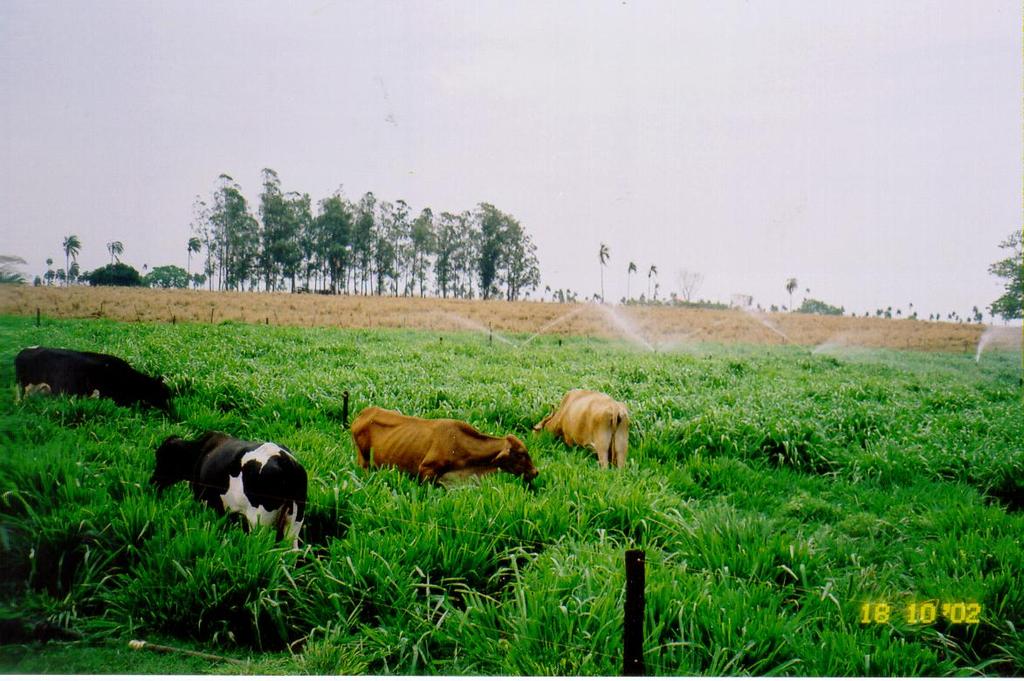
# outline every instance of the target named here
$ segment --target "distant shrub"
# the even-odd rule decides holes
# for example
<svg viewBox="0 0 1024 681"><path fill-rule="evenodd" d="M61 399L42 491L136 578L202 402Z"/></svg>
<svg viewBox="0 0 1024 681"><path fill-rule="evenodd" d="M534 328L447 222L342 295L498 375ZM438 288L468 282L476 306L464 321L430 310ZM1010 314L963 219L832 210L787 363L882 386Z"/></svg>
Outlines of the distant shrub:
<svg viewBox="0 0 1024 681"><path fill-rule="evenodd" d="M674 307L692 309L709 309L720 310L729 309L729 305L724 303L704 300L692 301L681 300L677 297L663 300L648 299L642 293L639 298L632 298L628 300L623 299L619 301L628 306L657 306Z"/></svg>
<svg viewBox="0 0 1024 681"><path fill-rule="evenodd" d="M803 302L797 312L822 315L832 315L841 316L844 312L844 307L836 307L819 300L807 298Z"/></svg>
<svg viewBox="0 0 1024 681"><path fill-rule="evenodd" d="M189 275L184 269L174 265L165 265L153 268L143 279L143 283L152 288L162 288L166 289L173 288L184 289L188 287L189 281Z"/></svg>
<svg viewBox="0 0 1024 681"><path fill-rule="evenodd" d="M110 265L105 265L83 275L83 279L93 286L143 286L143 281L138 271L134 268L124 263L117 263Z"/></svg>
<svg viewBox="0 0 1024 681"><path fill-rule="evenodd" d="M673 307L709 309L722 310L729 309L729 305L720 302L708 301L702 299L697 301L689 301L676 299L670 303Z"/></svg>

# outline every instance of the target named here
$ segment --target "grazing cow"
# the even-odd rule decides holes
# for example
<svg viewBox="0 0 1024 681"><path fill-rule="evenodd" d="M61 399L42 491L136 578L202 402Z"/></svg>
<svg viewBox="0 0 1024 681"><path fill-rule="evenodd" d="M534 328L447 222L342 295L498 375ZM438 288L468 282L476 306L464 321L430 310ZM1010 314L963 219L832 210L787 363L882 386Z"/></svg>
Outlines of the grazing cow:
<svg viewBox="0 0 1024 681"><path fill-rule="evenodd" d="M64 349L34 346L22 350L15 358L16 379L21 392L26 396L35 393L49 393L111 398L117 405L126 406L140 402L165 410L169 409L170 391L160 378L154 378L137 371L122 359L110 355Z"/></svg>
<svg viewBox="0 0 1024 681"><path fill-rule="evenodd" d="M610 460L613 466L620 468L624 467L628 448L629 415L626 406L603 393L587 390L575 389L567 392L556 410L533 427L535 431L545 429L564 439L568 445L582 445L595 451L601 468L608 468Z"/></svg>
<svg viewBox="0 0 1024 681"><path fill-rule="evenodd" d="M539 475L524 444L516 436L493 437L481 433L467 423L450 419L424 419L403 415L398 412L369 406L358 415L351 425L351 432L358 451L358 462L365 470L372 463L376 466L393 466L425 481L449 483L471 476L480 476L500 470L520 476L528 482Z"/></svg>
<svg viewBox="0 0 1024 681"><path fill-rule="evenodd" d="M160 491L184 479L190 483L195 498L220 511L244 515L250 527L260 525L276 527L278 540L288 536L297 545L307 499L307 474L303 467L287 449L271 442L263 443L238 440L220 432L210 431L191 441L174 436L167 438L156 451L156 467L150 482Z"/></svg>

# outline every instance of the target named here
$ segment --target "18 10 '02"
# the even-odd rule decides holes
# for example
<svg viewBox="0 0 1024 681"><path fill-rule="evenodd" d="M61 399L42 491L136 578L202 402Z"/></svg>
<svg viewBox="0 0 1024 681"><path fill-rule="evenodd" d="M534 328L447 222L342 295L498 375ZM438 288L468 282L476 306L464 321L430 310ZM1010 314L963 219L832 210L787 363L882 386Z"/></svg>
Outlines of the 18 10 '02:
<svg viewBox="0 0 1024 681"><path fill-rule="evenodd" d="M927 600L929 601L912 602L899 606L883 601L869 601L862 603L860 610L860 624L885 624L900 618L907 624L933 624L939 617L953 624L979 624L982 607L979 603L970 601L942 602L938 600Z"/></svg>

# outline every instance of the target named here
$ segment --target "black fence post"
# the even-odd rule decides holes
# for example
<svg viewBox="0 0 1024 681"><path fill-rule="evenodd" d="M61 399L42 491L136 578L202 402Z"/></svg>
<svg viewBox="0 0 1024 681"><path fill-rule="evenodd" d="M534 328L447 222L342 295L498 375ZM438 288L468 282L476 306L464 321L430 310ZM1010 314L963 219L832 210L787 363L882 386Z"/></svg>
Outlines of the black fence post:
<svg viewBox="0 0 1024 681"><path fill-rule="evenodd" d="M626 551L625 558L626 586L623 627L623 676L645 676L645 666L643 657L645 588L645 553L641 550L632 549Z"/></svg>
<svg viewBox="0 0 1024 681"><path fill-rule="evenodd" d="M348 429L349 421L349 392L345 390L342 395L343 399L343 427Z"/></svg>

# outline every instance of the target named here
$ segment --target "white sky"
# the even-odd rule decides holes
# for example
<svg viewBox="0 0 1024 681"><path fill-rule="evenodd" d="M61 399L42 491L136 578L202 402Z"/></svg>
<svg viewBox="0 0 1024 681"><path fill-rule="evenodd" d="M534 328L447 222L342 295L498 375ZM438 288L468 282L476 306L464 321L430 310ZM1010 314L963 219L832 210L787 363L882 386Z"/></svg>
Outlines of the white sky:
<svg viewBox="0 0 1024 681"><path fill-rule="evenodd" d="M127 263L185 264L193 198L209 194L222 171L234 176L256 208L261 168L275 168L285 189L309 192L316 202L342 185L350 200L371 189L382 200L404 199L415 209L460 211L488 201L518 218L538 243L543 284L590 294L599 290L598 247L603 240L612 252L604 280L609 301L625 295L627 263L634 259L633 295L646 289L648 266L658 266L663 295L676 288L675 273L684 268L706 275L698 296L727 301L731 293L749 293L763 306L788 303L783 282L792 275L812 296L857 312L913 303L921 315L987 306L1002 290L986 267L1007 254L997 244L1022 225L1022 21L1020 1L834 2L361 2L4 2L0 8L0 252L26 257L31 275L43 272L47 255L63 266L62 237L76 232L84 244L78 261L87 270L108 262L106 241L123 240Z"/></svg>

